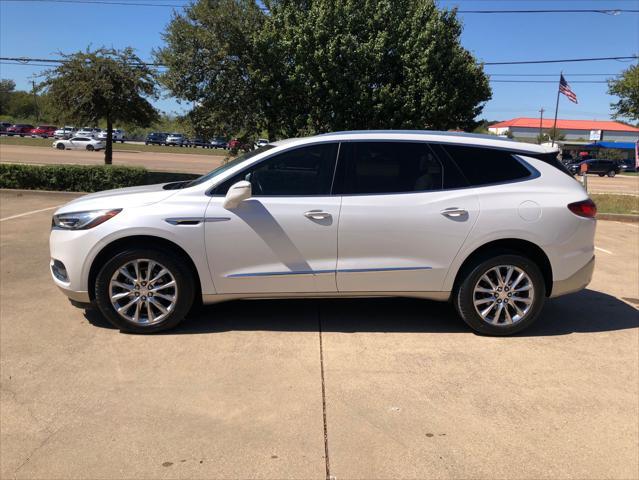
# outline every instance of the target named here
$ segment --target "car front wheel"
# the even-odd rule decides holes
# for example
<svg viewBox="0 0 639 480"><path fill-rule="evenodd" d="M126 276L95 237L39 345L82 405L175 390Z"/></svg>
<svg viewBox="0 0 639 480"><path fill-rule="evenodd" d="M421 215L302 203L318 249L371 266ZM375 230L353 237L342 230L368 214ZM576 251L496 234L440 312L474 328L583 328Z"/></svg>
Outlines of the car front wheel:
<svg viewBox="0 0 639 480"><path fill-rule="evenodd" d="M86 148L87 151L93 151L96 149L91 145L87 145Z"/></svg>
<svg viewBox="0 0 639 480"><path fill-rule="evenodd" d="M616 171L612 170L607 173L608 177L614 177L616 175Z"/></svg>
<svg viewBox="0 0 639 480"><path fill-rule="evenodd" d="M101 312L111 323L122 331L137 333L151 333L172 328L182 321L191 307L194 299L194 285L193 276L182 260L165 251L144 249L129 249L115 256L104 265L97 276L95 287L96 304Z"/></svg>
<svg viewBox="0 0 639 480"><path fill-rule="evenodd" d="M65 145L61 143L60 143L56 145L56 148L60 150L64 150L65 149Z"/></svg>
<svg viewBox="0 0 639 480"><path fill-rule="evenodd" d="M545 298L545 283L539 267L528 258L513 254L503 254L476 262L463 272L461 281L454 295L454 304L461 317L472 329L481 334L499 336L509 335L521 331L533 323L542 309Z"/></svg>

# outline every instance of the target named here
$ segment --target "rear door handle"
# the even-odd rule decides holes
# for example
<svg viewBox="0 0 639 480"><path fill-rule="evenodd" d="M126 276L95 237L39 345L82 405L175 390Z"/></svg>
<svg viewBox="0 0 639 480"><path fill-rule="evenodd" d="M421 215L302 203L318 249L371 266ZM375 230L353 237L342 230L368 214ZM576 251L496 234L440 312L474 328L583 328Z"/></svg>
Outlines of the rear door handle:
<svg viewBox="0 0 639 480"><path fill-rule="evenodd" d="M310 219L316 220L320 220L325 219L331 217L331 213L325 212L321 210L311 210L304 213L304 216Z"/></svg>
<svg viewBox="0 0 639 480"><path fill-rule="evenodd" d="M464 216L468 214L467 210L456 208L458 207L450 207L452 208L448 208L441 211L441 214L447 217L451 217L454 218Z"/></svg>

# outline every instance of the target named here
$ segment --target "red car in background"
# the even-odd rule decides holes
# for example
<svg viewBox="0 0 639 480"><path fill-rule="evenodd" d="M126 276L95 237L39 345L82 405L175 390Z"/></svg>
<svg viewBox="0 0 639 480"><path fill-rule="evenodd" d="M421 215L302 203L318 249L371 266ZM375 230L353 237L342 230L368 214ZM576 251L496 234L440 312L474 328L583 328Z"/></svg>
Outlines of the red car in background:
<svg viewBox="0 0 639 480"><path fill-rule="evenodd" d="M38 137L49 138L54 136L54 133L57 129L57 127L52 125L40 125L30 131L31 137Z"/></svg>
<svg viewBox="0 0 639 480"><path fill-rule="evenodd" d="M6 134L9 136L13 136L18 135L23 138L24 136L30 134L31 130L34 129L34 126L29 124L15 124L7 129Z"/></svg>

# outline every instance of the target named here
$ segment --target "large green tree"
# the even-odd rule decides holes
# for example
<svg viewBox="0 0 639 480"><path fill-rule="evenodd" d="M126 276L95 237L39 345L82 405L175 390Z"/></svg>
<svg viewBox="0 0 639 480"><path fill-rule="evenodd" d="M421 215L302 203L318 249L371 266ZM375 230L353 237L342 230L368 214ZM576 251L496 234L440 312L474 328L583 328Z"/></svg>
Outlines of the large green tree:
<svg viewBox="0 0 639 480"><path fill-rule="evenodd" d="M482 67L460 43L462 27L454 11L439 10L431 0L273 0L264 2L264 9L253 0L200 0L173 18L164 35L166 46L156 53L158 60L170 67L161 80L173 94L196 104L192 116L212 131L257 134L265 130L272 137L346 129L400 128L470 129L484 102L491 98L491 92Z"/></svg>
<svg viewBox="0 0 639 480"><path fill-rule="evenodd" d="M633 65L623 72L619 78L609 81L609 85L608 94L619 97L620 100L610 105L614 112L613 118L624 118L639 122L639 65Z"/></svg>
<svg viewBox="0 0 639 480"><path fill-rule="evenodd" d="M83 123L106 121L107 139L105 151L105 164L112 164L112 132L115 121L142 126L148 126L158 118L158 114L148 98L158 98L154 70L143 63L130 47L122 50L101 48L62 56L64 60L59 66L46 72L44 81L41 85L48 95L51 102L60 112L60 117Z"/></svg>

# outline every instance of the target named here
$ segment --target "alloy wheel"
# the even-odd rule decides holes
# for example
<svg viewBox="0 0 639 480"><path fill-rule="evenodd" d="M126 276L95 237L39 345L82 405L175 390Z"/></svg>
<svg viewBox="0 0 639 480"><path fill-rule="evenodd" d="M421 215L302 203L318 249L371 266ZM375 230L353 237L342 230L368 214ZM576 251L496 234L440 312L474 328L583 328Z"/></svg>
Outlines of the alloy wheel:
<svg viewBox="0 0 639 480"><path fill-rule="evenodd" d="M111 304L119 316L130 322L141 325L151 325L159 323L175 309L178 293L177 284L173 275L165 266L156 261L148 259L136 259L126 263L116 270L112 276L109 285L109 296Z"/></svg>
<svg viewBox="0 0 639 480"><path fill-rule="evenodd" d="M522 269L513 265L500 265L491 268L481 276L475 285L473 292L473 300L476 311L485 322L492 325L501 326L511 325L519 322L524 319L533 306L534 298L534 287L530 276Z"/></svg>

